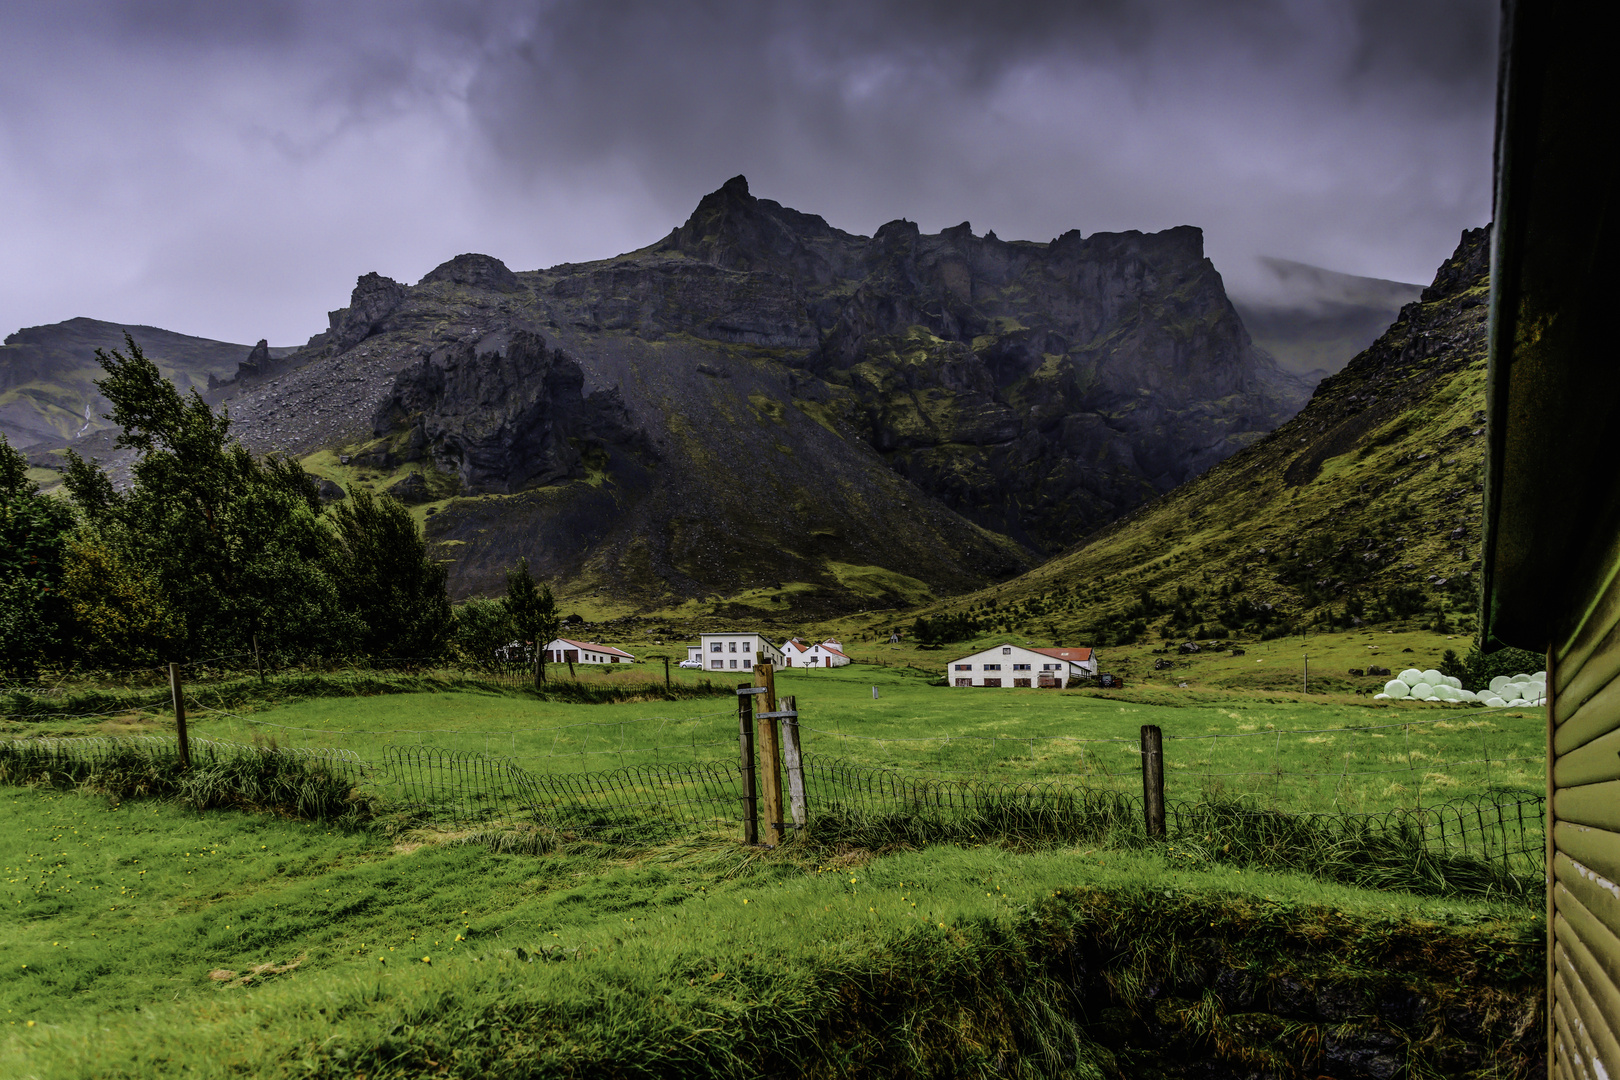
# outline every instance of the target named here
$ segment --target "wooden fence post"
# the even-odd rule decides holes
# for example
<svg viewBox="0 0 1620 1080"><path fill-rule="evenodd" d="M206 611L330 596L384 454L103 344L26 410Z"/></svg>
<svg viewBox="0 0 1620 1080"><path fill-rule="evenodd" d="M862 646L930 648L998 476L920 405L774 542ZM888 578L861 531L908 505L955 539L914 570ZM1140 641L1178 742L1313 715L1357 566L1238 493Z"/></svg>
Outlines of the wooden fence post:
<svg viewBox="0 0 1620 1080"><path fill-rule="evenodd" d="M671 685L670 660L668 657L664 657L663 660L665 672L666 689L669 689Z"/></svg>
<svg viewBox="0 0 1620 1080"><path fill-rule="evenodd" d="M259 680L262 686L265 681L263 662L258 646L255 632L252 636L252 642L254 658Z"/></svg>
<svg viewBox="0 0 1620 1080"><path fill-rule="evenodd" d="M171 692L176 725L179 755L182 768L189 769L191 765L186 719L183 688L178 664L170 662L169 669Z"/></svg>
<svg viewBox="0 0 1620 1080"><path fill-rule="evenodd" d="M739 756L743 795L743 827L744 843L751 845L758 844L757 805L753 696L751 683L740 683L738 694L739 740Z"/></svg>
<svg viewBox="0 0 1620 1080"><path fill-rule="evenodd" d="M807 804L800 739L799 720L797 715L796 696L784 696L781 700L783 713L789 714L781 717L782 755L787 774L789 802L792 823L796 829L803 829L807 823Z"/></svg>
<svg viewBox="0 0 1620 1080"><path fill-rule="evenodd" d="M1162 734L1159 726L1145 725L1140 729L1145 820L1147 835L1152 838L1165 836L1165 818Z"/></svg>
<svg viewBox="0 0 1620 1080"><path fill-rule="evenodd" d="M777 846L782 842L784 831L784 813L780 766L781 754L777 720L773 717L766 720L759 728L759 766L763 773L760 786L765 820L763 841L769 846ZM774 686L774 669L770 663L755 664L755 686L764 688L765 707L764 712L774 714L778 709Z"/></svg>

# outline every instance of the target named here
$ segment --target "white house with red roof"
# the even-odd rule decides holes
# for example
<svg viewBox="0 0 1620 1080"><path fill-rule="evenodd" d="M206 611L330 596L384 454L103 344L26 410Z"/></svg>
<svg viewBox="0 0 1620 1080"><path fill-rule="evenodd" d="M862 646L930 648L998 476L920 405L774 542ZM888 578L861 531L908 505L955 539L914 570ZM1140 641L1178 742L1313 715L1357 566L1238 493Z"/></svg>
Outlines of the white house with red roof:
<svg viewBox="0 0 1620 1080"><path fill-rule="evenodd" d="M1092 648L1062 647L1038 648L1005 643L955 659L948 664L946 675L954 687L1029 688L1041 687L1062 689L1073 679L1096 676L1098 659Z"/></svg>
<svg viewBox="0 0 1620 1080"><path fill-rule="evenodd" d="M592 642L585 642L559 638L547 645L547 663L603 664L634 663L634 655L614 647Z"/></svg>
<svg viewBox="0 0 1620 1080"><path fill-rule="evenodd" d="M842 651L841 643L834 639L828 639L819 643L807 644L795 637L784 643L782 650L786 667L811 668L823 668L840 667L852 663L852 659Z"/></svg>

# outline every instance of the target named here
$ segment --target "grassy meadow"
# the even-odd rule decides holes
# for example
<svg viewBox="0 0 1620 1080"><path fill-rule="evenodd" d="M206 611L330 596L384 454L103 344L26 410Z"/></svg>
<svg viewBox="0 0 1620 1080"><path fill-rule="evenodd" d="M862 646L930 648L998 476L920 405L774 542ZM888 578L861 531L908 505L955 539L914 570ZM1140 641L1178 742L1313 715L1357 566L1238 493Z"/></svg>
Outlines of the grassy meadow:
<svg viewBox="0 0 1620 1080"><path fill-rule="evenodd" d="M749 1075L792 1066L827 1075L870 1070L924 1075L945 1064L1060 1054L1075 1076L1128 1071L1130 1049L1098 1046L1051 1017L1074 1007L1041 968L1085 927L1163 938L1164 949L1126 950L1116 962L1122 988L1144 987L1181 935L1233 935L1270 945L1303 933L1313 964L1348 978L1384 959L1390 942L1416 935L1425 958L1448 956L1462 978L1523 967L1534 982L1539 922L1529 907L1361 890L1287 874L1180 865L1172 852L1056 848L1016 853L990 844L881 854L793 845L766 853L708 837L634 852L580 845L539 858L497 853L449 834L346 833L263 815L188 812L169 804L16 788L0 791L1 953L9 969L0 983L0 1075L34 1077L532 1075L659 1073Z"/></svg>
<svg viewBox="0 0 1620 1080"><path fill-rule="evenodd" d="M1242 797L1280 809L1367 812L1502 792L1543 790L1544 720L1539 710L1488 710L1456 705L1371 701L1383 679L1358 679L1353 690L1332 689L1350 666L1427 667L1437 662L1443 636L1360 632L1246 644L1244 657L1208 652L1173 658L1178 667L1154 673L1148 648L1102 653L1103 669L1125 672L1124 690L968 690L931 685L955 652L853 643L849 650L864 661L841 669L778 672L778 693L797 697L806 753L912 774L1024 783L1061 782L1140 792L1139 731L1147 723L1164 731L1168 798ZM423 746L503 757L535 773L593 772L644 763L735 760L736 710L730 694L674 700L579 705L466 681L434 685L436 692L326 696L279 690L274 678L263 695L250 682L245 696L200 684L193 688L189 724L198 737L339 748L373 759L388 745ZM171 721L161 708L86 717L9 718L5 734L136 734L167 730ZM1301 652L1314 657L1311 693L1246 685L1251 673L1301 666ZM627 671L578 673L590 686L662 681L662 665L639 664ZM724 689L739 677L675 669L671 679L694 692L711 680ZM963 652L1002 638L962 645Z"/></svg>

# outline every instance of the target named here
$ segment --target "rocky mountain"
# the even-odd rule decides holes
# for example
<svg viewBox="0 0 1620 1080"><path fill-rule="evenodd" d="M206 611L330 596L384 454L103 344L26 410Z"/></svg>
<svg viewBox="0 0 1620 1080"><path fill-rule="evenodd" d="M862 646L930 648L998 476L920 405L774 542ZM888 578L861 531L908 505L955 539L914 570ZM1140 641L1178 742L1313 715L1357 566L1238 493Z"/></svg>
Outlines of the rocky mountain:
<svg viewBox="0 0 1620 1080"><path fill-rule="evenodd" d="M1312 382L1340 370L1349 360L1371 345L1396 318L1402 307L1418 299L1424 287L1413 284L1346 274L1279 258L1261 257L1262 279L1252 294L1233 297L1233 302L1256 345L1269 352L1283 369L1308 378Z"/></svg>
<svg viewBox="0 0 1620 1080"><path fill-rule="evenodd" d="M940 606L932 614L996 625L1051 627L1053 636L1090 643L1169 636L1278 633L1302 622L1343 625L1403 618L1467 629L1475 605L1483 481L1489 254L1489 227L1467 231L1432 283L1371 346L1318 386L1307 407L1286 424L1191 482L1099 531L1074 550L1017 579Z"/></svg>
<svg viewBox="0 0 1620 1080"><path fill-rule="evenodd" d="M0 347L0 429L15 447L42 442L55 442L107 429L109 425L101 416L109 404L95 390L92 382L103 374L95 359L95 349L122 349L127 332L158 362L162 371L182 387L206 387L211 381L234 373L243 361L262 351L265 360L290 353L292 349L271 349L262 340L257 347L210 340L143 325L125 325L77 317L61 323L22 329L8 336Z"/></svg>
<svg viewBox="0 0 1620 1080"><path fill-rule="evenodd" d="M899 220L864 238L752 194L740 176L704 198L686 223L652 246L611 259L516 273L489 255L459 255L410 286L368 273L309 345L281 359L263 355L209 392L230 410L250 447L295 453L330 482L391 490L423 507L429 534L455 562L452 587L460 595L499 587L501 570L521 556L582 595L599 594L625 610L727 596L748 613L911 604L1006 578L1257 440L1299 408L1307 388L1253 347L1193 227L1152 234L1066 234L1046 244L975 235L967 224L931 235Z"/></svg>

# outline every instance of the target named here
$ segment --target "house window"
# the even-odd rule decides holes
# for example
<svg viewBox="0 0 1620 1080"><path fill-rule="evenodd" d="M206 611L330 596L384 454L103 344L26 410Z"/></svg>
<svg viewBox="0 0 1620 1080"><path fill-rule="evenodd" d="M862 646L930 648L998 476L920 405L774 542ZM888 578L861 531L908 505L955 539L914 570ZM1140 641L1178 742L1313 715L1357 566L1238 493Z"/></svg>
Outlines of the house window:
<svg viewBox="0 0 1620 1080"><path fill-rule="evenodd" d="M986 687L1001 687L1001 678L985 678L982 684Z"/></svg>
<svg viewBox="0 0 1620 1080"><path fill-rule="evenodd" d="M734 669L738 667L738 661L734 658L730 660L730 667Z"/></svg>
<svg viewBox="0 0 1620 1080"><path fill-rule="evenodd" d="M711 651L717 653L723 651L722 644L718 641L711 644Z"/></svg>
<svg viewBox="0 0 1620 1080"><path fill-rule="evenodd" d="M1031 686L1031 679L1026 677L1027 678L1014 678L1014 687L1020 687L1027 688Z"/></svg>
<svg viewBox="0 0 1620 1080"><path fill-rule="evenodd" d="M1006 656L1011 654L1011 648L1002 648L1002 655Z"/></svg>
<svg viewBox="0 0 1620 1080"><path fill-rule="evenodd" d="M972 687L972 678L957 678L955 681L955 686L960 687Z"/></svg>
<svg viewBox="0 0 1620 1080"><path fill-rule="evenodd" d="M956 664L953 670L962 671L972 671L972 664Z"/></svg>
<svg viewBox="0 0 1620 1080"><path fill-rule="evenodd" d="M723 661L719 659L714 659L711 664L711 667L715 669L719 669L723 667Z"/></svg>
<svg viewBox="0 0 1620 1080"><path fill-rule="evenodd" d="M742 651L745 653L751 652L751 643L747 641L743 642L743 647Z"/></svg>
<svg viewBox="0 0 1620 1080"><path fill-rule="evenodd" d="M1001 664L983 664L983 670L988 671L1001 671Z"/></svg>
<svg viewBox="0 0 1620 1080"><path fill-rule="evenodd" d="M1013 664L1012 666L1014 671L1026 671L1031 670L1031 664Z"/></svg>
<svg viewBox="0 0 1620 1080"><path fill-rule="evenodd" d="M735 653L737 650L737 643L733 641L729 643L729 652ZM736 666L734 662L732 666Z"/></svg>

